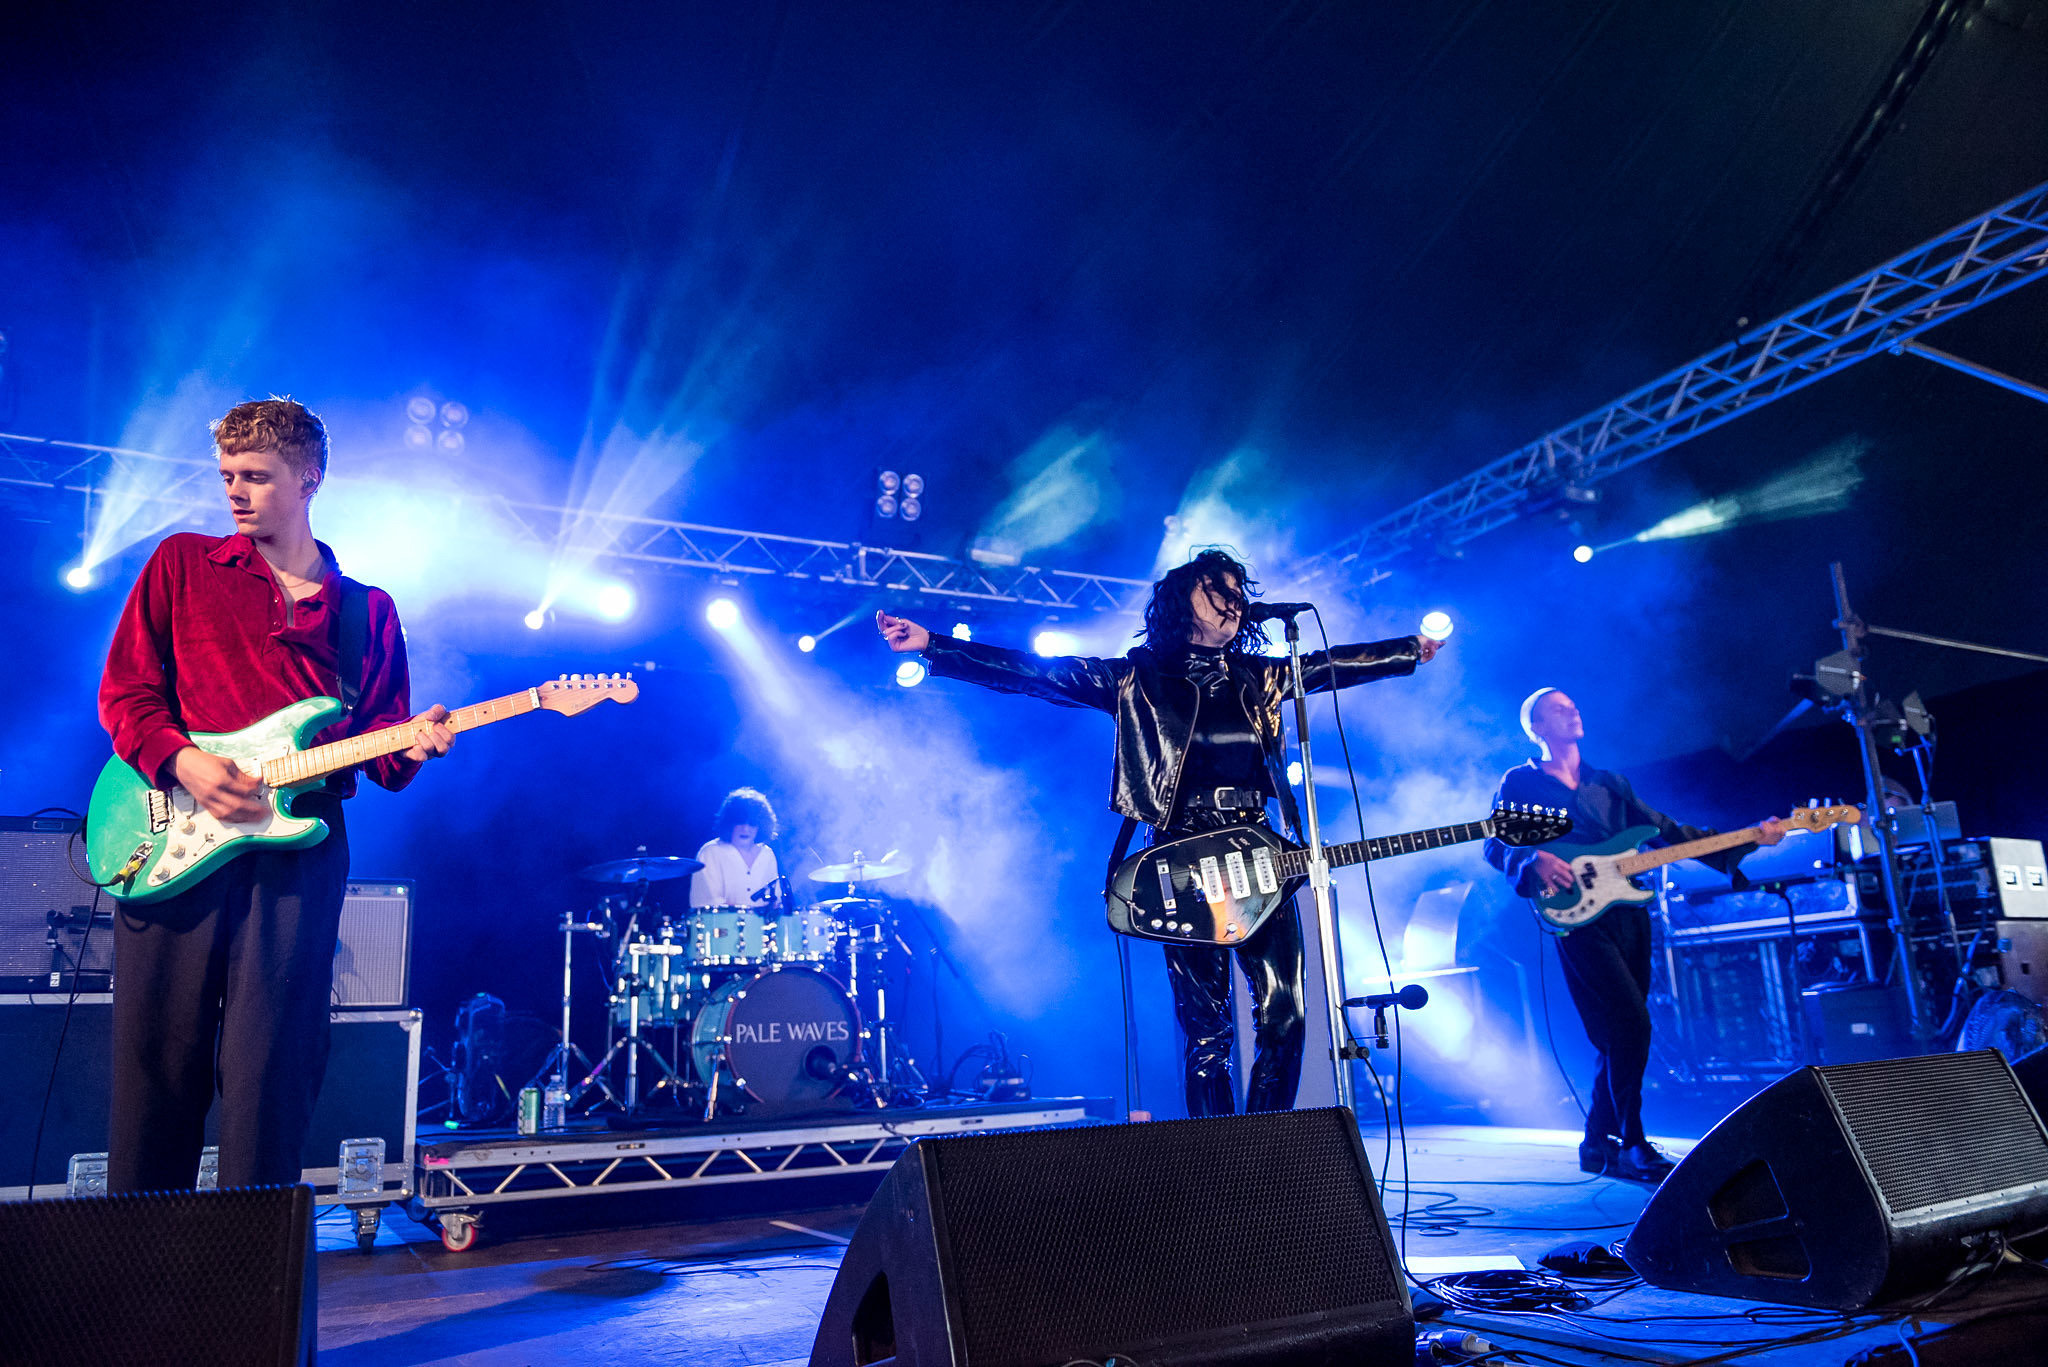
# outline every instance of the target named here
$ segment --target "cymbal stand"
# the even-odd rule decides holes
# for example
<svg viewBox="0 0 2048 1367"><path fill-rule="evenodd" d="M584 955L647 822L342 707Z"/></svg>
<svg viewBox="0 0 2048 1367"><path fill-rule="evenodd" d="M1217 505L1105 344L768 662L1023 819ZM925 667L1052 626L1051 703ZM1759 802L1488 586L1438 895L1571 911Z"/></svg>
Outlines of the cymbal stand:
<svg viewBox="0 0 2048 1367"><path fill-rule="evenodd" d="M640 1055L643 1050L664 1075L663 1081L655 1084L653 1091L668 1085L674 1096L681 1097L684 1083L664 1055L640 1034L641 962L646 946L629 941L623 947L628 966L625 973L616 980L626 999L628 1012L626 1033L618 1038L604 1056L578 1086L578 1093L596 1083L623 1050L626 1067L625 1097L622 1110L629 1116L640 1110L638 1069Z"/></svg>
<svg viewBox="0 0 2048 1367"><path fill-rule="evenodd" d="M577 921L573 913L564 912L559 920L563 939L563 962L560 1036L557 1044L537 1071L529 1085L537 1085L541 1079L552 1075L553 1085L562 1090L566 1098L564 1110L570 1109L594 1084L612 1106L620 1102L599 1071L595 1071L572 1093L567 1085L571 1058L587 1069L591 1066L588 1056L571 1041L571 1006L573 994L573 944L576 933L596 934L600 939L609 937L610 927L602 920Z"/></svg>

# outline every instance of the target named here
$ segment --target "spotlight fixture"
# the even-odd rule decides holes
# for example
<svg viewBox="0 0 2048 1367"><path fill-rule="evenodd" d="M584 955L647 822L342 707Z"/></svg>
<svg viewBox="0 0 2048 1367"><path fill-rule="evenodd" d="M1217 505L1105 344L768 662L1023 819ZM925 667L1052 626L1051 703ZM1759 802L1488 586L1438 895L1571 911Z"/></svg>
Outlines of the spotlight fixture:
<svg viewBox="0 0 2048 1367"><path fill-rule="evenodd" d="M423 396L416 396L407 402L405 409L406 416L412 423L424 426L433 421L437 410L434 401Z"/></svg>
<svg viewBox="0 0 2048 1367"><path fill-rule="evenodd" d="M917 521L921 514L921 501L914 497L906 496L901 499L899 507L901 518L907 522Z"/></svg>
<svg viewBox="0 0 2048 1367"><path fill-rule="evenodd" d="M875 511L878 516L885 519L896 517L898 509L898 501L893 494L883 493L875 499Z"/></svg>
<svg viewBox="0 0 2048 1367"><path fill-rule="evenodd" d="M407 446L416 449L426 449L432 446L434 438L430 430L423 426L413 425L407 427L404 439Z"/></svg>
<svg viewBox="0 0 2048 1367"><path fill-rule="evenodd" d="M1586 544L1579 544L1572 552L1572 556L1575 561L1582 564L1590 562L1595 553L1593 546Z"/></svg>
<svg viewBox="0 0 2048 1367"><path fill-rule="evenodd" d="M1426 638L1440 643L1446 640L1453 634L1454 624L1448 614L1440 610L1432 610L1424 615L1420 623L1420 634Z"/></svg>
<svg viewBox="0 0 2048 1367"><path fill-rule="evenodd" d="M950 633L953 638L961 640L972 640L972 625L964 621L954 623Z"/></svg>
<svg viewBox="0 0 2048 1367"><path fill-rule="evenodd" d="M802 653L809 654L815 651L817 644L817 638L810 634L805 634L798 637L796 643L797 649Z"/></svg>
<svg viewBox="0 0 2048 1367"><path fill-rule="evenodd" d="M1045 628L1036 633L1031 640L1033 651L1042 658L1074 653L1078 648L1078 638L1072 633L1058 628Z"/></svg>
<svg viewBox="0 0 2048 1367"><path fill-rule="evenodd" d="M884 470L878 474L878 491L882 494L895 495L902 487L902 481L895 471Z"/></svg>
<svg viewBox="0 0 2048 1367"><path fill-rule="evenodd" d="M705 612L707 622L716 629L722 631L729 631L738 625L740 620L740 611L737 603L728 598L720 597L712 600L707 606Z"/></svg>
<svg viewBox="0 0 2048 1367"><path fill-rule="evenodd" d="M1286 775L1289 785L1297 787L1302 783L1303 770L1300 760L1293 760L1288 763L1286 770Z"/></svg>
<svg viewBox="0 0 2048 1367"><path fill-rule="evenodd" d="M75 591L84 591L92 587L94 581L91 570L81 564L66 570L62 577L66 586Z"/></svg>
<svg viewBox="0 0 2048 1367"><path fill-rule="evenodd" d="M925 490L925 482L922 476L916 473L909 473L904 476L902 482L902 492L906 498L920 498Z"/></svg>
<svg viewBox="0 0 2048 1367"><path fill-rule="evenodd" d="M595 596L595 607L598 615L607 621L622 622L631 616L636 605L635 595L631 586L621 583L604 585Z"/></svg>
<svg viewBox="0 0 2048 1367"><path fill-rule="evenodd" d="M457 401L450 401L441 405L439 412L442 424L446 427L453 429L464 427L469 419L470 413L465 405Z"/></svg>
<svg viewBox="0 0 2048 1367"><path fill-rule="evenodd" d="M439 433L438 444L441 449L449 451L460 451L465 445L465 438L462 432L451 429L445 429Z"/></svg>
<svg viewBox="0 0 2048 1367"><path fill-rule="evenodd" d="M927 671L922 662L913 659L900 662L895 668L894 679L899 686L906 688L915 687L926 679Z"/></svg>
<svg viewBox="0 0 2048 1367"><path fill-rule="evenodd" d="M536 631L541 630L545 624L546 617L543 609L537 607L524 615L523 622L528 629Z"/></svg>

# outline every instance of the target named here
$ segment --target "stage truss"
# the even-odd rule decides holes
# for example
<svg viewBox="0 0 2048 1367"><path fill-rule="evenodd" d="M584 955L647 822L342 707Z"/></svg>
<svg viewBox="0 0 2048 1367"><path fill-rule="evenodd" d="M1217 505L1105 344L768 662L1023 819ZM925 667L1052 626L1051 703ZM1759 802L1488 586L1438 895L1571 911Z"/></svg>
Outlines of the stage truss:
<svg viewBox="0 0 2048 1367"><path fill-rule="evenodd" d="M916 551L538 504L489 495L459 499L450 510L451 519L480 514L510 532L515 542L593 564L636 565L705 572L734 579L763 576L918 596L932 601L1008 605L1077 613L1134 613L1141 610L1150 581L1022 565L991 564ZM82 496L87 510L117 489L145 491L137 497L208 517L219 512L218 472L213 462L173 458L146 451L0 433L0 484Z"/></svg>
<svg viewBox="0 0 2048 1367"><path fill-rule="evenodd" d="M1301 567L1305 577L1373 584L1386 577L1390 562L1416 549L1451 550L1564 496L1567 488L1583 488L1878 353L1916 354L1951 365L1957 360L1910 342L1921 333L2026 284L2048 270L2048 185L2040 185L1935 238L1438 490L1310 557ZM1958 368L2012 388L2008 378L1965 365Z"/></svg>

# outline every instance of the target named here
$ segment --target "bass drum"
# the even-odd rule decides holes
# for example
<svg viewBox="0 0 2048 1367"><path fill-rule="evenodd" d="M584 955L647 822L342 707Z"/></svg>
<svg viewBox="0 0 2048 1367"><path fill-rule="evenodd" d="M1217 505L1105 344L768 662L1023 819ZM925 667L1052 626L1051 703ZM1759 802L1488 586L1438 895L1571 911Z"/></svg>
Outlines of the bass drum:
<svg viewBox="0 0 2048 1367"><path fill-rule="evenodd" d="M692 1030L692 1053L698 1077L708 1084L715 1078L721 1103L747 1100L756 1111L797 1111L826 1105L859 1055L860 1023L856 1009L836 982L819 971L800 967L775 967L752 977L732 979L718 987L696 1017Z"/></svg>

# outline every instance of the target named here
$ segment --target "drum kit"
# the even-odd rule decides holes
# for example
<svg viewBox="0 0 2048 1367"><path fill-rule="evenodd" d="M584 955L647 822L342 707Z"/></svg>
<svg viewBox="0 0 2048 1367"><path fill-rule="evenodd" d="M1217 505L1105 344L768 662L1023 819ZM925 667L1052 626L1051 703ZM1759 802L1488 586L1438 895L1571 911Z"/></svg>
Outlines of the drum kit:
<svg viewBox="0 0 2048 1367"><path fill-rule="evenodd" d="M887 992L892 970L910 956L891 905L874 894L878 883L908 872L910 864L891 855L873 862L856 852L850 861L809 870L807 881L837 895L797 906L787 878L775 880L748 905L674 908L678 899L657 897L661 885L697 872L703 864L689 857L640 855L585 867L578 877L609 889L592 912L563 914L562 1041L542 1071L565 1112L586 1101L647 1123L653 1104L691 1118L785 1114L826 1106L918 1104L929 1088L897 1038ZM594 1065L570 1040L574 945L579 934L608 948L610 1046ZM571 1085L571 1063L588 1071Z"/></svg>

